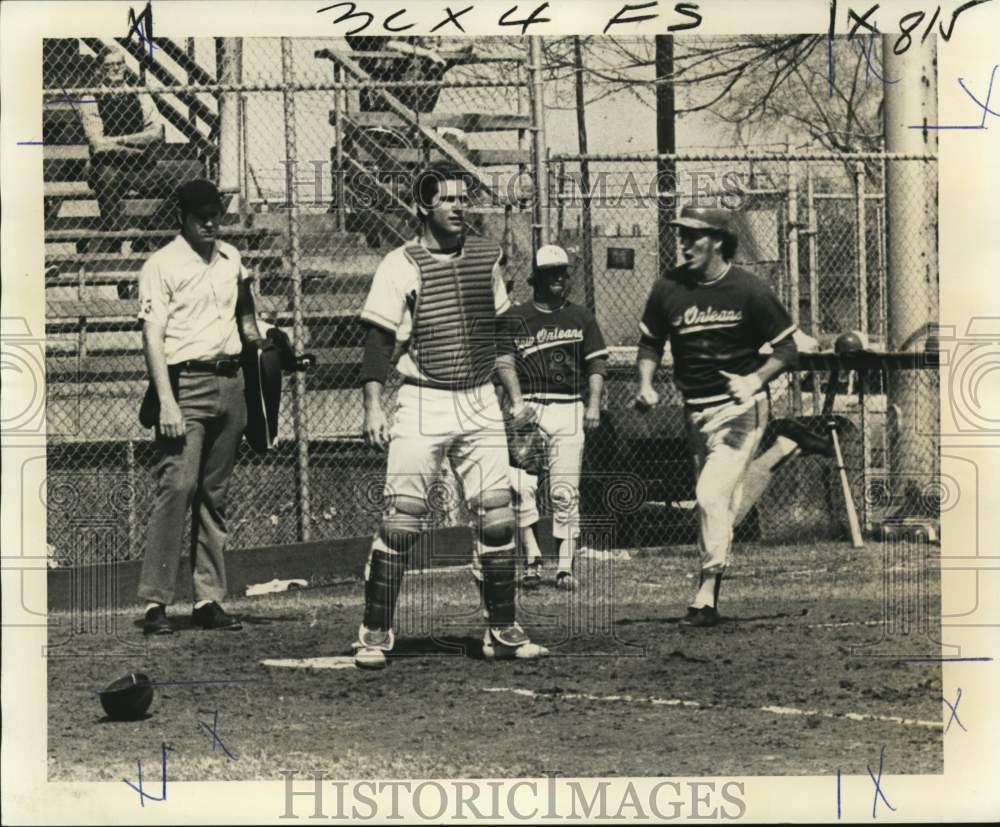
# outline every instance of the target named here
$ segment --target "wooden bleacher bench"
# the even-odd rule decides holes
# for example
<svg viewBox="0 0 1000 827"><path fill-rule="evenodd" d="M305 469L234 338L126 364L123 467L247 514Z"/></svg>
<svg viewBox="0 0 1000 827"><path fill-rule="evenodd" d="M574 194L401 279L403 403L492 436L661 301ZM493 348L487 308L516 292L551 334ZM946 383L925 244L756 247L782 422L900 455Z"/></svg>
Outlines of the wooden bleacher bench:
<svg viewBox="0 0 1000 827"><path fill-rule="evenodd" d="M418 113L418 121L425 126L456 128L466 132L483 132L521 130L531 129L531 119L528 115L493 113L433 113ZM340 117L348 119L359 127L409 128L408 122L393 112L363 112L351 111L340 113ZM332 110L329 115L330 123L336 126L337 112Z"/></svg>
<svg viewBox="0 0 1000 827"><path fill-rule="evenodd" d="M479 167L502 166L513 166L530 163L530 154L528 150L482 148L484 149L468 149L463 153L468 160ZM422 148L393 148L383 147L382 151L400 165L417 166L424 163L427 155ZM383 160L375 154L361 149L355 151L354 157L363 163L379 163ZM445 156L433 150L429 152L430 161L440 160Z"/></svg>
<svg viewBox="0 0 1000 827"><path fill-rule="evenodd" d="M43 177L46 182L83 179L90 156L89 147L85 140L78 142L53 144L43 138ZM158 164L176 170L179 177L192 173L201 174L203 167L197 149L189 144L173 143L165 143L156 147L152 154Z"/></svg>
<svg viewBox="0 0 1000 827"><path fill-rule="evenodd" d="M83 240L119 240L158 239L169 240L177 235L178 229L140 228L130 228L121 230L94 230L74 229L46 230L45 243L62 243ZM242 243L265 242L278 237L273 231L259 228L247 228L240 226L225 226L220 235L221 240L235 239L231 242L237 246Z"/></svg>
<svg viewBox="0 0 1000 827"><path fill-rule="evenodd" d="M46 263L89 266L93 269L98 269L102 266L106 269L119 269L128 270L140 268L150 253L120 254L105 252L95 253L71 253L46 255ZM276 247L272 249L240 250L241 258L247 261L269 261L283 260L285 252L282 248ZM171 236L155 236L166 243L178 234L174 230ZM149 238L149 235L138 235L137 238Z"/></svg>

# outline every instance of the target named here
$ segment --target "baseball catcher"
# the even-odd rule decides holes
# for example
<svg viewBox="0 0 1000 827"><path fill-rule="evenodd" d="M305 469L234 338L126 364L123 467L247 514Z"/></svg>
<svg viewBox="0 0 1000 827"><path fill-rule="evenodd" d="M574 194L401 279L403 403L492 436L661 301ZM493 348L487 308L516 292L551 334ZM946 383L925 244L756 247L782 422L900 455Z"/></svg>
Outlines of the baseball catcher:
<svg viewBox="0 0 1000 827"><path fill-rule="evenodd" d="M355 645L355 663L362 668L383 668L394 643L393 620L408 553L424 530L429 514L427 491L446 456L462 489L469 512L474 515L474 568L488 616L482 651L486 658L538 658L548 651L531 641L516 620L516 565L507 450L496 438L503 417L491 380L496 371L511 402L511 413L520 427L529 425L534 415L522 398L509 339L498 335L497 314L508 309L509 301L499 266L500 248L489 241L465 236L464 214L468 184L465 172L443 163L430 166L415 177L413 194L421 224L418 237L388 253L377 269L361 315L367 333L362 371L365 439L376 448L388 450L383 519L371 547L366 574L364 614ZM380 399L398 341L402 351L394 365L405 381L398 394L398 407L391 428Z"/></svg>

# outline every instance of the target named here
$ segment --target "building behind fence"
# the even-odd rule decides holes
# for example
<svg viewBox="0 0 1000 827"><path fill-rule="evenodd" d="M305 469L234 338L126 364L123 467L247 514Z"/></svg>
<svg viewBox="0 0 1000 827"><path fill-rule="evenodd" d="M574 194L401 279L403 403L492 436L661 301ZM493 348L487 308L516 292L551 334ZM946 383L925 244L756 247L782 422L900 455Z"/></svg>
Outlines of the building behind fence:
<svg viewBox="0 0 1000 827"><path fill-rule="evenodd" d="M467 230L501 242L515 300L526 300L532 249L543 239L563 244L574 256L573 300L592 305L613 352L604 425L587 442L583 514L612 519L622 546L691 542L693 485L668 357L659 378L666 408L644 419L630 409L638 319L652 283L676 260L671 239L662 237L663 215L696 200L739 210L741 262L770 282L803 330L827 345L843 330L861 330L877 350L899 348L887 326L891 278L886 185L892 171L904 169L915 201L936 193L936 165L931 158L734 153L675 156L673 186L664 192L656 157L545 154L545 108L535 105L542 76L519 40L495 39L470 51L466 41L442 42L433 54L372 42L285 39L157 41L152 57L142 44L82 39L46 41L44 131L49 545L60 563L87 562L78 534L84 519L105 519L117 537L105 557L139 558L153 491L151 434L138 424L137 411L147 380L137 313L137 276L145 257L178 231L164 194L143 185L203 175L219 180L230 201L226 233L257 277L260 315L290 332L299 350L317 354L318 366L306 375L287 376L278 448L263 458L242 446L230 493L231 542L235 548L369 534L377 525L385 456L363 446L358 375L362 338L357 316L379 259L415 231L407 186L415 167L444 156L464 166L479 183ZM854 425L844 437L849 473L868 528L899 507L907 487L896 483L916 465L932 475L939 457L932 427L899 459L896 444L919 416L888 403L893 377L878 371L852 377L835 410ZM772 541L843 535L836 477L828 461L806 457L786 466L740 531ZM98 158L80 114L109 91L101 86L102 58L111 49L126 54L125 89L154 103L163 138L126 160ZM803 370L773 383L774 417L800 416L819 430L825 375ZM937 374L921 370L906 380L923 416L937 420ZM104 124L105 135L135 131L138 110L124 103L102 110L124 121ZM910 293L929 321L937 321L936 270L933 281ZM119 163L118 191L95 192L95 169ZM917 493L931 490L923 477L915 482Z"/></svg>

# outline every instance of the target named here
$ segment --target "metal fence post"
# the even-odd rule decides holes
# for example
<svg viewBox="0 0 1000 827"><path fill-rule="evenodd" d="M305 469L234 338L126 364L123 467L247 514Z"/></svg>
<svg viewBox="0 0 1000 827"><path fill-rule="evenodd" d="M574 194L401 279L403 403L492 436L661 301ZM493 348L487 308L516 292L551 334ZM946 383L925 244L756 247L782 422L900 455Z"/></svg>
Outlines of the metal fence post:
<svg viewBox="0 0 1000 827"><path fill-rule="evenodd" d="M565 222L565 184L566 168L565 161L560 161L558 167L557 196L557 213L556 236L557 240L562 238L564 232Z"/></svg>
<svg viewBox="0 0 1000 827"><path fill-rule="evenodd" d="M856 243L858 274L858 295L859 329L866 337L869 331L868 308L868 278L866 204L865 163L858 161L855 166L856 221L857 226Z"/></svg>
<svg viewBox="0 0 1000 827"><path fill-rule="evenodd" d="M808 234L808 281L810 309L810 333L814 338L818 338L820 331L818 267L818 231L815 198L815 185L812 164L806 163L806 191ZM813 376L813 414L818 413L821 407L821 394L817 378Z"/></svg>
<svg viewBox="0 0 1000 827"><path fill-rule="evenodd" d="M126 443L126 474L128 498L127 533L127 543L129 556L131 556L137 544L137 519L136 508L137 504L135 456L135 447L132 439L128 439Z"/></svg>
<svg viewBox="0 0 1000 827"><path fill-rule="evenodd" d="M239 93L232 91L221 92L219 99L219 188L223 193L232 194L239 192L239 113L238 109ZM239 82L239 65L241 57L241 41L237 38L222 38L220 53L222 58L218 73L221 84L235 84Z"/></svg>
<svg viewBox="0 0 1000 827"><path fill-rule="evenodd" d="M532 35L529 39L529 63L530 87L532 98L532 149L535 186L533 213L533 243L535 248L548 243L547 213L548 209L547 176L545 168L546 146L542 70L542 56L541 37Z"/></svg>
<svg viewBox="0 0 1000 827"><path fill-rule="evenodd" d="M297 155L295 111L294 70L291 39L282 37L281 45L286 154L286 190L289 237L289 268L292 291L293 338L299 348L304 346L306 333L303 317L302 284L300 265L299 210L296 179ZM293 388L293 418L296 447L296 458L299 529L298 536L301 541L311 540L309 468L309 435L306 400L306 381L304 372L295 372Z"/></svg>
<svg viewBox="0 0 1000 827"><path fill-rule="evenodd" d="M334 116L336 134L335 155L335 170L336 226L338 231L342 232L345 228L345 210L344 199L345 195L344 178L344 151L343 144L345 132L343 121L346 109L346 92L337 88L333 94ZM340 65L335 63L333 67L334 82L339 83L344 79Z"/></svg>
<svg viewBox="0 0 1000 827"><path fill-rule="evenodd" d="M798 326L800 322L800 288L799 247L798 183L796 175L789 162L787 188L787 219L788 229L787 240L788 248L787 263L789 274L789 304L793 323ZM798 372L792 372L790 376L793 411L797 416L802 414L801 384Z"/></svg>

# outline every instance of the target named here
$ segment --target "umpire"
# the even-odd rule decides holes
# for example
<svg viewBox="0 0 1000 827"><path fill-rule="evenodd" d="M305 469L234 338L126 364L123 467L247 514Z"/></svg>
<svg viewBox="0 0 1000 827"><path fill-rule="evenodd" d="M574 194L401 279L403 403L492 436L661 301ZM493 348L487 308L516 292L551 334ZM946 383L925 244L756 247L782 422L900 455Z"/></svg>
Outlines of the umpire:
<svg viewBox="0 0 1000 827"><path fill-rule="evenodd" d="M227 541L226 493L246 420L243 377L240 370L241 340L261 340L253 308L250 278L235 247L216 238L224 208L219 191L209 180L192 180L177 189L181 233L147 260L140 273L139 290L143 345L151 382L141 419L155 429L156 465L156 496L150 520L138 594L147 604L143 627L146 636L173 633L165 610L174 600L185 520L191 512L191 557L194 602L192 621L203 629L239 630L242 624L219 605L226 592L224 553Z"/></svg>

